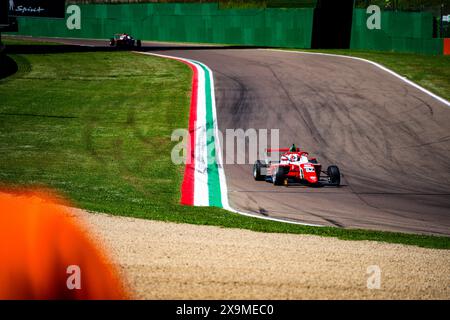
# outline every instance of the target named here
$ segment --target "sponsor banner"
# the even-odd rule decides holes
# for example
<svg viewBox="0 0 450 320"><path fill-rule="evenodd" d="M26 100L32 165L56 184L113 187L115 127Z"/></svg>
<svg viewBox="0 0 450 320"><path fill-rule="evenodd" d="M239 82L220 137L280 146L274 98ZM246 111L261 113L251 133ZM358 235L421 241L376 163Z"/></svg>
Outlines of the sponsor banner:
<svg viewBox="0 0 450 320"><path fill-rule="evenodd" d="M8 0L9 11L10 16L14 16L19 17L23 16L34 17L61 18L65 18L65 0Z"/></svg>

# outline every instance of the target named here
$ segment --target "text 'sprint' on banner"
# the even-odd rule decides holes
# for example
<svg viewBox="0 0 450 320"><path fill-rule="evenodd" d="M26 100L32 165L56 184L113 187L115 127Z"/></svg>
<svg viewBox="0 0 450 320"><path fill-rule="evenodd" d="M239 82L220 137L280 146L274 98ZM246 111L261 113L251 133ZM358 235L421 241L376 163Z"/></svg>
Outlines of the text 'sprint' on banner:
<svg viewBox="0 0 450 320"><path fill-rule="evenodd" d="M8 3L10 16L20 17L24 16L33 17L58 18L65 18L65 0L9 0Z"/></svg>

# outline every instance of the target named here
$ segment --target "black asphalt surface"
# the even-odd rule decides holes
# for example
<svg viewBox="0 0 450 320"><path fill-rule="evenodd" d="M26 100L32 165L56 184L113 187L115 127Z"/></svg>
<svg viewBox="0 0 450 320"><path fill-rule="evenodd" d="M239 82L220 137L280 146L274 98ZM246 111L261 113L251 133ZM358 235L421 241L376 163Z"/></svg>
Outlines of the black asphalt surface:
<svg viewBox="0 0 450 320"><path fill-rule="evenodd" d="M335 164L339 166L343 175L343 186L316 188L302 186L276 187L269 183L253 181L251 165L225 165L230 204L236 209L245 212L313 224L343 227L442 235L450 236L450 108L444 104L382 70L366 62L337 57L253 49L190 47L144 43L144 49L155 53L194 59L207 65L214 71L218 125L222 133L227 129L280 129L280 145L289 146L293 143L317 157L324 166ZM66 44L89 45L105 45L102 41L64 40Z"/></svg>

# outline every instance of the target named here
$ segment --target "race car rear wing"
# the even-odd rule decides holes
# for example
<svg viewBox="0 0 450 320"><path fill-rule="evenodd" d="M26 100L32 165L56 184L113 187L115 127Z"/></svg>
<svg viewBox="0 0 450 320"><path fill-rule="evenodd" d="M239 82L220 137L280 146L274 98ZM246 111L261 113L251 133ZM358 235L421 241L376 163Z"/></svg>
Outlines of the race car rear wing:
<svg viewBox="0 0 450 320"><path fill-rule="evenodd" d="M269 153L273 153L277 152L280 153L285 152L289 152L292 150L289 148L282 148L280 149L266 149L266 152ZM300 148L296 148L296 151L294 152L300 152Z"/></svg>

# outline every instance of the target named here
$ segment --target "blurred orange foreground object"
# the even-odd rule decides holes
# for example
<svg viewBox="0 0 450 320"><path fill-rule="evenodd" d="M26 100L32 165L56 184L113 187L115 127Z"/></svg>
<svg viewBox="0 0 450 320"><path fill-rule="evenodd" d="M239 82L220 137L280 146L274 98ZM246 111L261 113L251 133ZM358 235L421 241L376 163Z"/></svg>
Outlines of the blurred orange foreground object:
<svg viewBox="0 0 450 320"><path fill-rule="evenodd" d="M80 227L68 208L61 205L61 201L57 201L55 197L34 193L27 193L19 195L0 193L0 299L107 299L127 299L127 294L115 270L104 254L92 241L81 226Z"/></svg>

